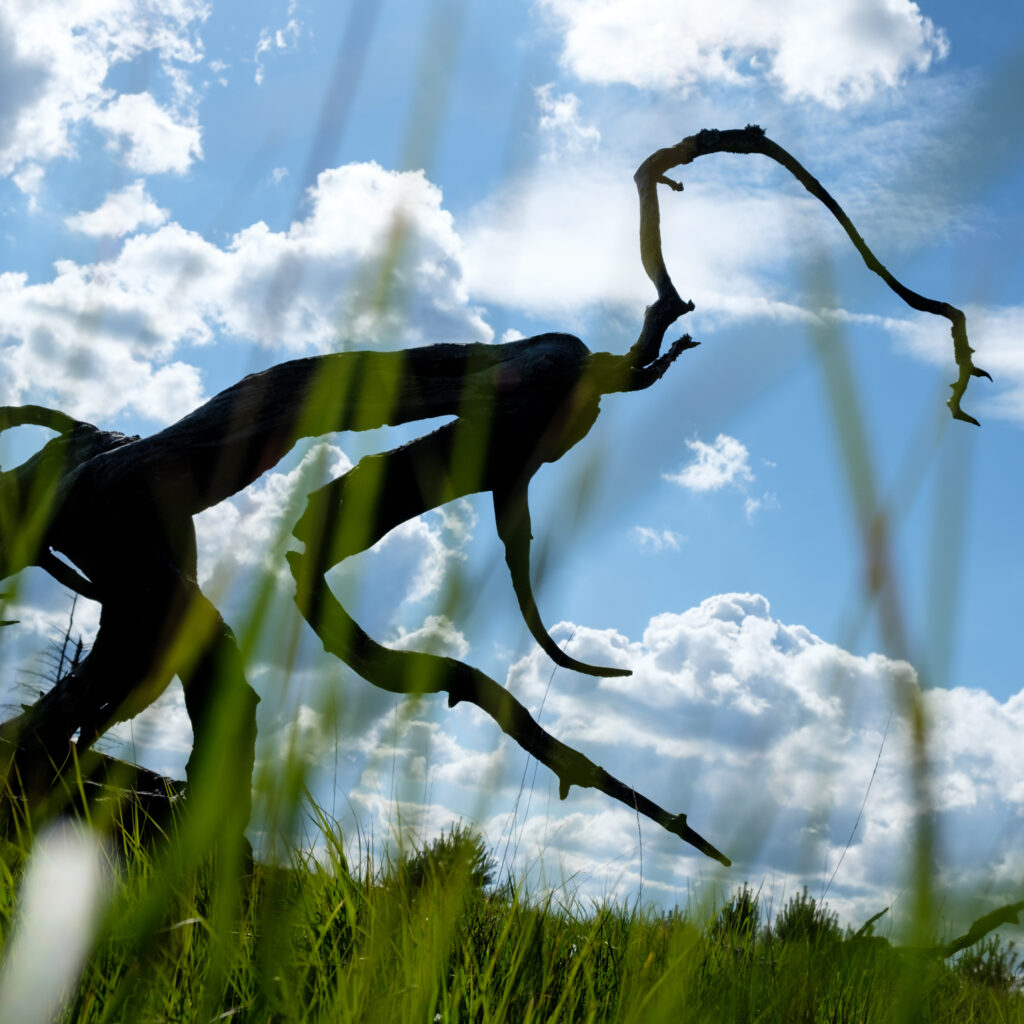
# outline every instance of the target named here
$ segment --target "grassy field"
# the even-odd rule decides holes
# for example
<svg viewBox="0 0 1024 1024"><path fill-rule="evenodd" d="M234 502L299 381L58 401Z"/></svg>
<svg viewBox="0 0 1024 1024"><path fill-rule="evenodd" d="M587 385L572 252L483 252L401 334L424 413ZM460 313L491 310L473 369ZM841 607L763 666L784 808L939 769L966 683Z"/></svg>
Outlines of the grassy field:
<svg viewBox="0 0 1024 1024"><path fill-rule="evenodd" d="M748 888L714 911L655 912L638 906L587 905L561 896L534 897L493 876L493 863L479 838L457 826L425 846L372 867L347 864L338 834L324 820L324 848L283 868L249 863L241 850L202 853L187 840L147 848L122 831L118 850L70 836L42 841L43 855L28 857L29 841L4 843L0 901L0 930L7 962L0 984L4 1024L59 1018L72 1022L310 1021L946 1021L1024 1021L1014 948L990 936L951 959L936 951L897 948L874 932L885 920L845 932L828 909L800 892L771 917ZM66 886L77 880L103 894L76 922L59 883L42 884L50 913L30 910L32 875L41 859L56 863ZM68 918L57 936L33 936L32 921ZM67 965L67 986L60 990L60 951L78 947L82 955ZM74 858L98 863L83 875Z"/></svg>

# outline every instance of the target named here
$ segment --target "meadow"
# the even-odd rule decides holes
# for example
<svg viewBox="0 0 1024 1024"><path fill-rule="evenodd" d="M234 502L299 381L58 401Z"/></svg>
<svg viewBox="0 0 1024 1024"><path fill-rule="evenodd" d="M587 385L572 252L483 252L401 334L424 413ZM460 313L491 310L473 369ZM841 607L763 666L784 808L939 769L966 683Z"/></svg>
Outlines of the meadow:
<svg viewBox="0 0 1024 1024"><path fill-rule="evenodd" d="M802 1021L955 1022L1024 1020L1019 961L1014 945L990 934L950 957L945 936L925 947L896 946L885 937L885 913L857 928L841 928L834 913L803 890L773 909L746 885L719 907L678 907L666 912L642 906L586 903L564 890L542 894L525 893L513 878L495 878L495 863L477 834L457 824L424 845L390 856L348 863L339 833L324 814L315 811L323 840L316 856L296 854L286 867L254 863L240 850L197 846L196 824L184 821L173 843L144 839L137 816L100 850L101 904L98 928L83 918L88 955L64 992L58 976L34 990L61 952L35 948L36 970L10 971L34 940L19 913L18 888L32 842L27 833L2 845L0 933L7 965L0 1001L6 1024L52 1019L71 1022L312 1021ZM58 939L75 948L74 925ZM77 877L73 863L57 858L69 878ZM47 899L59 900L60 884L49 887Z"/></svg>

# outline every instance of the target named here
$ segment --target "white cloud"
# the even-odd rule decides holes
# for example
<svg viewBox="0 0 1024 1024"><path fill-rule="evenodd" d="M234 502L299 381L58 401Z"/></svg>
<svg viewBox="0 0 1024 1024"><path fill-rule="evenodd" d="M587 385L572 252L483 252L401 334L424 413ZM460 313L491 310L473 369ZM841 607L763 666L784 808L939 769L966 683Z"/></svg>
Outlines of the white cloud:
<svg viewBox="0 0 1024 1024"><path fill-rule="evenodd" d="M0 402L55 401L77 416L108 418L127 408L150 420L167 421L195 407L203 397L197 369L172 358L178 346L210 342L217 331L279 351L327 351L372 345L396 348L436 341L491 341L493 333L466 297L463 247L437 188L420 172L387 172L375 164L354 164L323 172L309 194L310 214L279 233L260 222L242 230L224 249L175 223L129 238L114 259L86 266L60 260L52 281L29 285L25 274L0 274Z"/></svg>
<svg viewBox="0 0 1024 1024"><path fill-rule="evenodd" d="M394 528L368 550L348 559L333 570L331 579L346 587L351 600L360 599L365 605L387 610L392 622L416 606L440 593L447 577L464 559L464 547L471 538L476 519L475 514L467 502L456 502L405 522Z"/></svg>
<svg viewBox="0 0 1024 1024"><path fill-rule="evenodd" d="M758 512L765 509L771 509L778 508L779 504L777 496L774 492L765 492L759 497L747 497L744 503L744 510L748 521L752 521Z"/></svg>
<svg viewBox="0 0 1024 1024"><path fill-rule="evenodd" d="M662 474L665 479L696 492L716 491L728 485L737 485L754 480L748 461L749 455L747 448L736 439L720 433L711 445L699 440L687 441L687 446L697 457L675 474Z"/></svg>
<svg viewBox="0 0 1024 1024"><path fill-rule="evenodd" d="M119 723L104 734L98 745L101 750L108 751L114 756L139 764L144 763L152 770L179 779L184 775L184 767L192 748L193 734L184 699L184 693L179 682L175 679L154 702L129 721Z"/></svg>
<svg viewBox="0 0 1024 1024"><path fill-rule="evenodd" d="M685 535L669 529L660 530L643 526L634 526L630 532L630 536L636 545L643 551L658 552L668 550L676 552L680 551L688 539Z"/></svg>
<svg viewBox="0 0 1024 1024"><path fill-rule="evenodd" d="M70 229L94 236L108 236L119 237L134 232L140 227L158 227L168 220L168 211L159 207L145 189L144 182L140 179L117 192L109 193L99 207L89 212L81 212L67 218L65 222Z"/></svg>
<svg viewBox="0 0 1024 1024"><path fill-rule="evenodd" d="M552 159L566 153L580 153L595 149L599 144L601 136L597 128L581 120L578 97L572 93L556 93L554 83L548 83L535 89L535 93L541 112L539 127L541 135L548 143L547 158Z"/></svg>
<svg viewBox="0 0 1024 1024"><path fill-rule="evenodd" d="M31 205L35 208L34 198L40 189L46 172L43 167L34 163L27 163L22 165L18 171L12 174L12 179L19 190L30 197L33 201Z"/></svg>
<svg viewBox="0 0 1024 1024"><path fill-rule="evenodd" d="M239 573L249 570L274 573L290 586L289 568L282 554L291 543L290 528L301 512L306 496L313 490L351 470L352 462L342 450L333 444L319 442L312 445L295 467L287 471L272 470L235 497L200 513L195 518L198 546L198 578L201 586L217 593L235 584Z"/></svg>
<svg viewBox="0 0 1024 1024"><path fill-rule="evenodd" d="M257 85L261 85L265 77L267 55L277 51L290 49L296 45L301 34L303 24L295 17L298 6L296 0L289 0L287 11L287 23L279 29L261 28L254 55L255 67L254 80Z"/></svg>
<svg viewBox="0 0 1024 1024"><path fill-rule="evenodd" d="M465 637L447 616L429 615L418 629L408 630L399 626L398 636L388 642L389 646L403 650L421 651L464 660L469 652L469 645Z"/></svg>
<svg viewBox="0 0 1024 1024"><path fill-rule="evenodd" d="M536 649L511 667L506 684L554 734L672 811L686 811L692 825L732 855L736 866L723 876L690 848L599 793L574 789L564 805L553 798L554 777L540 767L533 797L521 790L529 762L486 716L465 705L449 711L440 697L401 702L353 678L336 727L307 688L295 692L295 709L262 724L262 750L280 758L288 746L324 779L333 758L340 793L364 830L386 838L409 826L428 838L459 816L474 816L499 855L511 833L510 868L520 877L555 885L571 877L570 888L585 896L630 896L640 883L638 846L642 844L643 885L648 896L679 903L704 885L728 887L745 878L775 897L807 884L816 892L837 872L827 899L845 918L856 923L889 904L899 920L912 853L916 811L913 792L911 727L903 715L918 684L911 666L876 654L856 656L798 626L773 619L767 599L755 594L722 594L684 612L656 614L636 641L618 632L559 623L555 637L573 636L574 657L632 668L631 678L596 680L566 672L552 678L550 662ZM1024 864L1018 833L1024 810L1024 751L1016 740L1024 723L1024 692L1001 702L983 691L961 687L924 693L940 890L1013 899ZM174 687L134 727L134 742L180 761L188 744L188 722ZM462 635L440 617L430 617L419 630L402 632L397 646L420 648L428 632L454 639L453 655L464 652ZM252 677L269 702L282 681L263 672ZM846 847L863 803L863 815Z"/></svg>
<svg viewBox="0 0 1024 1024"><path fill-rule="evenodd" d="M573 655L597 663L627 665L634 676L597 682L561 672L551 685L550 665L535 651L510 670L508 684L535 712L543 700L546 727L673 811L686 810L692 826L722 845L738 863L730 877L820 886L833 872L867 792L864 816L830 893L830 901L852 919L863 918L896 898L909 872L915 812L912 794L910 729L902 714L917 680L910 666L877 655L857 656L771 617L768 602L759 595L727 594L708 599L689 611L654 616L638 642L616 633L561 623L554 632L575 637ZM1009 887L1014 870L1024 865L1015 831L1024 807L1024 752L1012 737L1024 723L1024 693L1002 703L978 689L929 690L923 697L928 718L942 883L954 887L965 870L976 880ZM577 792L543 825L555 853L565 841L574 849L579 822L552 839L550 834L575 815L617 822L607 835L595 828L588 866L636 845L636 816L613 807L602 796ZM644 878L682 891L705 865L677 842L643 822ZM527 863L540 851L529 844L518 856ZM882 753L870 792L867 787L881 748Z"/></svg>
<svg viewBox="0 0 1024 1024"><path fill-rule="evenodd" d="M202 45L196 31L210 10L205 0L175 0L157 5L143 0L66 0L49 4L17 0L0 11L0 119L0 175L19 174L24 190L30 167L43 168L52 159L75 155L74 128L96 117L115 122L122 107L110 107L111 90L104 84L111 66L153 52L178 104L187 104L191 94L181 69L201 59ZM187 122L172 121L172 130L183 129ZM128 152L141 158L146 149L132 148Z"/></svg>
<svg viewBox="0 0 1024 1024"><path fill-rule="evenodd" d="M597 306L617 306L640 314L656 295L641 266L637 239L638 217L633 168L610 154L598 167L571 163L554 174L545 161L470 212L464 232L468 283L472 296L544 317ZM706 176L698 183L688 183L684 195L667 194L662 203L662 234L666 263L682 296L695 300L701 331L719 321L752 318L807 322L809 313L781 296L773 282L786 261L802 253L801 238L822 236L824 220L816 202L787 189L752 187L727 171L718 177Z"/></svg>
<svg viewBox="0 0 1024 1024"><path fill-rule="evenodd" d="M149 92L122 94L92 116L93 122L111 137L110 147L123 153L125 164L134 170L147 174L168 172L183 173L189 169L193 159L202 159L200 129L196 117L182 119L158 104Z"/></svg>
<svg viewBox="0 0 1024 1024"><path fill-rule="evenodd" d="M691 0L685 5L666 0L540 0L564 36L562 60L579 79L600 83L624 82L645 89L686 92L702 84L748 85L763 79L773 83L788 100L812 99L832 108L870 99L878 90L896 87L910 72L922 72L948 52L946 36L909 0L836 0L825 4L810 0L786 0L768 5L754 0Z"/></svg>
<svg viewBox="0 0 1024 1024"><path fill-rule="evenodd" d="M229 297L219 300L219 318L227 332L272 346L325 349L337 346L339 335L352 344L375 343L401 348L425 340L490 340L493 335L476 309L468 308L464 282L465 256L450 214L443 209L441 191L420 172L389 172L374 163L352 164L322 172L309 192L310 216L278 234L260 222L236 235L225 257L230 274Z"/></svg>
<svg viewBox="0 0 1024 1024"><path fill-rule="evenodd" d="M617 632L559 623L552 633L573 639L571 654L590 662L630 667L629 678L598 680L552 670L549 660L537 649L510 668L506 684L551 732L673 812L686 811L691 825L732 855L736 867L721 875L693 850L596 791L576 789L560 804L553 775L528 760L491 720L465 704L450 712L440 698L377 704L373 719L358 716L356 732L339 736L347 758L339 792L352 800L365 834L392 835L397 821L434 833L461 814L478 820L493 850L510 852L507 866L532 885L568 883L585 897L636 895L642 854L644 892L669 904L705 895L701 885L729 887L746 878L776 898L805 884L819 893L846 851L827 898L846 920L859 923L887 904L899 919L912 857L916 805L913 793L911 729L904 715L918 684L911 666L876 654L857 656L797 626L773 618L766 598L755 594L722 594L686 611L654 615L638 641ZM1024 751L1014 738L1024 726L1024 693L1001 703L983 691L958 688L923 693L928 730L940 889L1014 898L1024 864L1018 833L1024 813ZM845 849L862 804L864 815Z"/></svg>

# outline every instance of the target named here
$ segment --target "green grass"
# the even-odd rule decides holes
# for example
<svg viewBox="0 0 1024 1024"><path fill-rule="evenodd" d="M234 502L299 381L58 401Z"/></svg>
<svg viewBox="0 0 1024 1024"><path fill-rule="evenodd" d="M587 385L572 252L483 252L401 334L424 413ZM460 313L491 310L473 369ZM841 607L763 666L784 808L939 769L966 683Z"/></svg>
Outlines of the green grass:
<svg viewBox="0 0 1024 1024"><path fill-rule="evenodd" d="M1014 949L991 937L950 962L934 954L895 948L880 936L841 930L832 913L804 893L795 895L771 920L747 888L714 912L658 912L637 906L587 905L565 896L529 897L507 880L495 885L492 863L479 838L457 826L428 845L372 866L372 857L350 868L337 833L326 827L318 856L298 855L288 867L251 866L228 851L185 858L182 843L145 848L133 833L117 832L120 847L105 854L112 880L102 924L67 1001L63 1019L74 1022L243 1021L550 1021L1024 1021ZM0 937L5 947L17 933L16 892L29 845L6 843L0 885Z"/></svg>

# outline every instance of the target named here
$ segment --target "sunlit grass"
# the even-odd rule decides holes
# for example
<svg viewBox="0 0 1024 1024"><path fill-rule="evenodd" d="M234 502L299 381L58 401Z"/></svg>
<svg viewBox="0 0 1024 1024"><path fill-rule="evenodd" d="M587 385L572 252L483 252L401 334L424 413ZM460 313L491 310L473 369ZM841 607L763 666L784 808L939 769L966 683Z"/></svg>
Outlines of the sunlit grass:
<svg viewBox="0 0 1024 1024"><path fill-rule="evenodd" d="M144 846L135 833L117 832L118 848L107 847L106 874L110 886L98 938L61 1018L71 1022L231 1020L262 1021L757 1021L1024 1021L1013 949L991 939L953 963L929 950L900 949L866 929L842 930L831 912L801 892L770 917L747 888L712 913L586 903L564 893L533 898L508 879L493 878L494 864L478 836L457 826L425 846L379 861L365 848L359 864L349 864L337 832L324 815L318 855L296 854L287 868L256 864L243 871L224 870L218 854L189 857L181 844ZM6 946L18 931L19 900L13 894L31 856L27 844L4 843L0 891L0 936ZM55 905L34 910L36 916L59 913Z"/></svg>

